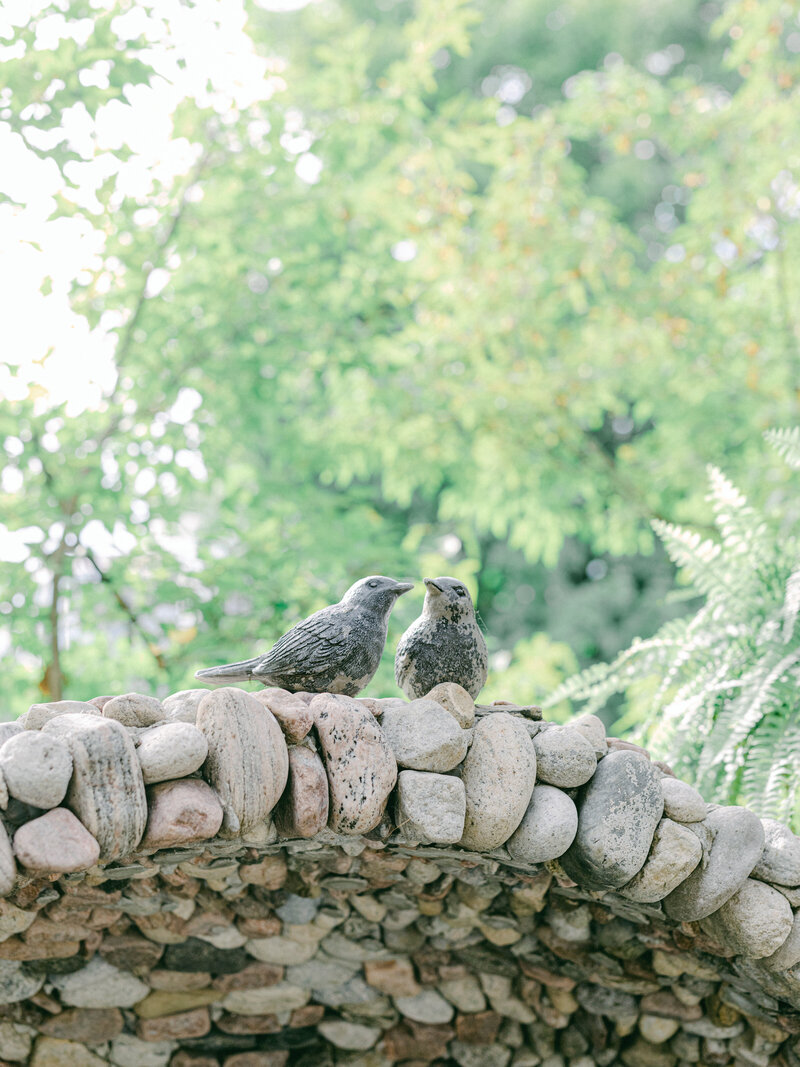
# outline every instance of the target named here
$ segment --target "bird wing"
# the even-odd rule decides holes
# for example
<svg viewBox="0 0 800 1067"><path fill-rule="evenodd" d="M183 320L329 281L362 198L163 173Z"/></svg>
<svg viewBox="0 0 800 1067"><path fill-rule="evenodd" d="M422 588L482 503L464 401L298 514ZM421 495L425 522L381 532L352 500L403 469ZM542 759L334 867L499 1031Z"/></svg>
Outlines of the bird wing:
<svg viewBox="0 0 800 1067"><path fill-rule="evenodd" d="M299 623L280 638L273 648L262 657L257 668L253 672L254 676L316 673L328 669L332 663L342 660L350 642L350 627L345 616L340 612L332 614L330 609L323 609Z"/></svg>

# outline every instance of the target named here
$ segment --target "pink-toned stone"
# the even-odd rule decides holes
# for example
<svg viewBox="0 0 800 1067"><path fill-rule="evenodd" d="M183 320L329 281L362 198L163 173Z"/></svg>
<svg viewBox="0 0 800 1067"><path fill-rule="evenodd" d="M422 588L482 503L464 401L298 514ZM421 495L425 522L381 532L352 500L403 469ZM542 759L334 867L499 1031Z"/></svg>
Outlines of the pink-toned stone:
<svg viewBox="0 0 800 1067"><path fill-rule="evenodd" d="M309 732L313 724L313 717L307 704L295 694L277 687L268 687L252 695L271 711L277 720L288 743L297 745Z"/></svg>
<svg viewBox="0 0 800 1067"><path fill-rule="evenodd" d="M288 748L289 774L287 786L275 810L274 821L280 836L290 838L312 838L326 826L329 812L329 788L324 766L319 756L309 748L300 745Z"/></svg>
<svg viewBox="0 0 800 1067"><path fill-rule="evenodd" d="M245 884L258 886L271 890L276 890L282 887L287 877L287 864L283 857L279 855L264 857L259 863L242 864L239 870L239 876Z"/></svg>
<svg viewBox="0 0 800 1067"><path fill-rule="evenodd" d="M330 799L329 826L338 832L359 835L374 829L381 820L389 795L397 780L397 766L391 749L373 714L357 700L342 695L320 694L310 704L322 750L329 783Z"/></svg>
<svg viewBox="0 0 800 1067"><path fill-rule="evenodd" d="M283 979L285 967L261 962L255 962L234 973L221 975L214 978L212 987L225 993L237 990L264 988L277 984Z"/></svg>
<svg viewBox="0 0 800 1067"><path fill-rule="evenodd" d="M228 837L246 833L264 822L280 798L288 778L288 753L282 732L273 714L251 694L232 687L224 687L204 695L198 708L196 725L205 734L209 747L208 756L203 770L204 776L217 792L224 811L221 834Z"/></svg>
<svg viewBox="0 0 800 1067"><path fill-rule="evenodd" d="M28 870L51 873L68 873L87 869L97 863L100 853L99 843L71 811L65 808L56 808L18 828L12 845L17 858Z"/></svg>
<svg viewBox="0 0 800 1067"><path fill-rule="evenodd" d="M415 996L421 992L421 987L417 981L412 963L406 957L386 960L367 960L364 964L365 979L369 985L378 990L391 996Z"/></svg>
<svg viewBox="0 0 800 1067"><path fill-rule="evenodd" d="M136 1025L136 1034L142 1040L155 1042L157 1041L178 1040L204 1036L212 1028L208 1008L199 1008L194 1010L173 1015L154 1019L140 1019Z"/></svg>
<svg viewBox="0 0 800 1067"><path fill-rule="evenodd" d="M212 788L206 783L198 779L182 779L158 784L147 789L148 807L148 821L141 844L143 848L158 849L207 840L214 837L220 829L223 817L223 808Z"/></svg>

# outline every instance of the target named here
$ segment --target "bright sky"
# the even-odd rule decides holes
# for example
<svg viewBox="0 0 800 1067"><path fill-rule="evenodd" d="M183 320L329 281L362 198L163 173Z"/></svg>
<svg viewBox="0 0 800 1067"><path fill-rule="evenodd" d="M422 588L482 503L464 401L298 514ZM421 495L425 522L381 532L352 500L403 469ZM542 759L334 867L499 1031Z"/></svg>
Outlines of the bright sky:
<svg viewBox="0 0 800 1067"><path fill-rule="evenodd" d="M258 56L246 31L242 0L144 0L112 21L112 29L123 46L142 36L148 44L140 55L155 71L150 85L128 87L123 96L100 107L94 119L80 102L64 112L63 126L53 131L27 126L22 136L11 129L8 94L0 90L0 312L5 344L0 356L0 399L20 399L35 385L41 410L66 402L69 416L98 405L114 386L115 332L123 321L119 313L108 313L95 331L69 307L70 286L101 268L104 239L94 220L100 209L95 193L100 184L115 174L117 198L133 197L146 206L155 179L169 183L189 172L201 148L173 135L173 115L178 104L189 98L225 117L283 90L282 61ZM20 29L36 24L35 49L53 49L67 36L83 44L92 32L91 19L68 20L44 0L6 0L0 10L0 61L25 54ZM31 146L46 152L65 140L83 161L66 165L66 183L56 163L33 152ZM106 87L111 64L101 59L78 74L83 85ZM319 178L319 160L308 151L298 158L298 176L312 183ZM83 217L53 218L59 192L85 211ZM309 0L263 0L260 5L273 11L302 7ZM37 121L36 107L11 99L23 120ZM136 221L143 227L158 221L158 211L144 206ZM169 279L166 270L151 278L150 295L155 295ZM114 0L91 0L93 9L114 10ZM125 145L133 154L123 162L113 153ZM56 80L44 94L51 99L63 85Z"/></svg>

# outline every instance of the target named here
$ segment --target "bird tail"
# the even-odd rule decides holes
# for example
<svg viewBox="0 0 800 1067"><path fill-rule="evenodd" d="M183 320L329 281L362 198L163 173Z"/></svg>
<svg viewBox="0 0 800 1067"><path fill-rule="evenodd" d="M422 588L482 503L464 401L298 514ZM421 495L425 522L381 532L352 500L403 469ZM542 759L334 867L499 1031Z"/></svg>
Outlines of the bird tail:
<svg viewBox="0 0 800 1067"><path fill-rule="evenodd" d="M226 685L236 682L251 680L253 669L259 661L258 657L250 660L232 663L196 671L195 677L211 685Z"/></svg>

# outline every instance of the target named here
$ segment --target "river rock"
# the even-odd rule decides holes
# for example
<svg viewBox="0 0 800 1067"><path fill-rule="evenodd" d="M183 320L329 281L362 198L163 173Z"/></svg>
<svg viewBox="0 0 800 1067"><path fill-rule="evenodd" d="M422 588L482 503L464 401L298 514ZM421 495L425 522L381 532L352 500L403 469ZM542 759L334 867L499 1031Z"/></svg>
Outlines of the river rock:
<svg viewBox="0 0 800 1067"><path fill-rule="evenodd" d="M127 727L148 727L165 719L165 712L161 701L154 697L136 693L129 693L114 697L104 704L102 711L104 717L118 721Z"/></svg>
<svg viewBox="0 0 800 1067"><path fill-rule="evenodd" d="M661 782L664 799L664 812L667 817L677 822L686 823L701 822L707 815L707 806L699 792L687 783L672 777L664 777Z"/></svg>
<svg viewBox="0 0 800 1067"><path fill-rule="evenodd" d="M396 782L397 766L388 741L372 713L358 701L342 695L319 694L310 703L329 783L330 797L329 825L333 830L348 834L365 834L380 823L389 795Z"/></svg>
<svg viewBox="0 0 800 1067"><path fill-rule="evenodd" d="M64 808L55 808L23 825L16 832L13 842L14 853L21 864L30 871L57 874L74 872L87 869L97 863L100 853L100 847L97 841L75 816L72 812Z"/></svg>
<svg viewBox="0 0 800 1067"><path fill-rule="evenodd" d="M222 1007L231 1013L245 1015L263 1015L291 1011L304 1006L310 999L310 991L284 982L264 988L238 990L228 993L222 1002Z"/></svg>
<svg viewBox="0 0 800 1067"><path fill-rule="evenodd" d="M148 818L145 833L141 843L142 848L153 849L182 846L214 838L219 830L223 819L223 808L216 794L206 782L198 779L186 779L156 784L147 790L148 808Z"/></svg>
<svg viewBox="0 0 800 1067"><path fill-rule="evenodd" d="M470 729L475 723L475 701L465 689L456 682L443 682L436 685L424 698L439 704L453 716L462 729Z"/></svg>
<svg viewBox="0 0 800 1067"><path fill-rule="evenodd" d="M631 880L642 868L647 858L656 828L663 812L663 799L660 774L652 764L634 751L612 751L599 763L592 779L583 790L578 805L578 826L575 841L559 861L568 875L583 888L598 889L618 888Z"/></svg>
<svg viewBox="0 0 800 1067"><path fill-rule="evenodd" d="M129 1008L146 996L150 991L146 984L127 971L120 970L96 955L86 966L69 974L53 975L49 978L59 992L62 1003L70 1006L86 1008Z"/></svg>
<svg viewBox="0 0 800 1067"><path fill-rule="evenodd" d="M99 716L68 714L53 719L42 727L43 732L50 734L68 746L72 756L73 774L65 803L100 845L100 862L107 862L132 853L141 840L147 818L145 789L134 744L125 728L117 721Z"/></svg>
<svg viewBox="0 0 800 1067"><path fill-rule="evenodd" d="M765 836L765 842L761 857L751 873L753 877L764 881L786 886L800 886L800 839L786 826L773 819L766 818L761 820ZM2 750L0 750L0 764L2 761Z"/></svg>
<svg viewBox="0 0 800 1067"><path fill-rule="evenodd" d="M224 687L207 693L199 705L196 723L208 741L208 756L204 768L204 777L214 788L223 806L222 836L232 836L245 833L264 821L277 803L287 782L289 765L286 744L276 719L266 707L248 693L232 687Z"/></svg>
<svg viewBox="0 0 800 1067"><path fill-rule="evenodd" d="M505 844L511 857L521 862L533 864L548 862L561 856L573 842L578 827L578 813L573 800L558 788L545 784L536 784L528 807L519 826Z"/></svg>
<svg viewBox="0 0 800 1067"><path fill-rule="evenodd" d="M252 695L272 712L279 724L288 744L297 744L305 738L313 726L313 718L309 706L295 694L277 687L268 687Z"/></svg>
<svg viewBox="0 0 800 1067"><path fill-rule="evenodd" d="M17 800L41 809L54 808L64 799L72 773L72 759L69 749L57 739L39 732L23 731L6 741L0 750L0 770L3 774L9 794Z"/></svg>
<svg viewBox="0 0 800 1067"><path fill-rule="evenodd" d="M26 999L36 994L41 988L45 980L46 974L30 974L21 963L15 961L0 959L0 1005L15 1003Z"/></svg>
<svg viewBox="0 0 800 1067"><path fill-rule="evenodd" d="M345 1050L357 1050L362 1051L372 1048L380 1038L382 1033L381 1029L357 1023L333 1019L319 1024L318 1029L323 1038L335 1047Z"/></svg>
<svg viewBox="0 0 800 1067"><path fill-rule="evenodd" d="M192 724L196 723L197 710L201 701L208 691L206 688L179 691L166 698L162 701L166 721L173 722L187 722Z"/></svg>
<svg viewBox="0 0 800 1067"><path fill-rule="evenodd" d="M28 1062L30 1067L106 1067L108 1061L95 1054L82 1043L63 1039L40 1036L36 1041L31 1058Z"/></svg>
<svg viewBox="0 0 800 1067"><path fill-rule="evenodd" d="M762 963L771 971L786 971L797 966L800 962L800 913L794 913L792 927L787 937L777 950L770 955L762 959Z"/></svg>
<svg viewBox="0 0 800 1067"><path fill-rule="evenodd" d="M790 935L793 923L793 912L788 902L780 893L763 882L748 878L740 888L716 911L701 922L701 928L722 945L740 955L753 959L763 958L777 952Z"/></svg>
<svg viewBox="0 0 800 1067"><path fill-rule="evenodd" d="M719 909L744 884L760 857L764 846L764 830L758 817L747 809L732 806L715 808L702 823L690 824L709 835L711 843L704 851L703 860L682 884L666 897L663 904L666 914L677 921L689 922L703 919Z"/></svg>
<svg viewBox="0 0 800 1067"><path fill-rule="evenodd" d="M151 784L179 778L191 774L202 766L208 754L208 743L204 734L195 726L187 722L178 721L159 724L142 732L138 738L137 752L145 784Z"/></svg>
<svg viewBox="0 0 800 1067"><path fill-rule="evenodd" d="M568 723L569 727L582 735L592 745L595 755L598 760L607 754L608 744L605 727L602 721L598 716L587 713L574 718Z"/></svg>
<svg viewBox="0 0 800 1067"><path fill-rule="evenodd" d="M454 1015L454 1007L434 989L426 989L413 996L399 996L394 998L394 1003L401 1014L416 1022L431 1025L448 1023Z"/></svg>
<svg viewBox="0 0 800 1067"><path fill-rule="evenodd" d="M473 742L460 772L466 793L465 829L460 843L466 848L474 850L491 850L504 843L520 824L531 798L536 778L536 756L532 741L522 721L505 712L495 712L482 718L474 728Z"/></svg>
<svg viewBox="0 0 800 1067"><path fill-rule="evenodd" d="M597 760L593 745L583 734L569 726L550 725L548 729L541 730L532 738L536 754L536 773L538 781L564 788L571 788L583 785L592 777L597 766Z"/></svg>
<svg viewBox="0 0 800 1067"><path fill-rule="evenodd" d="M13 890L17 874L15 862L10 839L4 825L0 821L0 897L6 896Z"/></svg>
<svg viewBox="0 0 800 1067"><path fill-rule="evenodd" d="M638 902L651 903L661 900L686 879L702 860L702 847L697 837L686 827L666 818L661 820L656 828L649 855L643 867L633 879L618 890L621 895Z"/></svg>
<svg viewBox="0 0 800 1067"><path fill-rule="evenodd" d="M439 704L426 698L410 701L402 708L384 710L381 725L396 760L401 767L423 771L443 772L453 769L465 758L471 735L459 726L455 718Z"/></svg>
<svg viewBox="0 0 800 1067"><path fill-rule="evenodd" d="M23 727L18 720L13 722L0 722L0 748L12 737L17 735L23 732Z"/></svg>
<svg viewBox="0 0 800 1067"><path fill-rule="evenodd" d="M466 810L466 797L464 783L454 776L411 770L403 770L398 774L395 805L395 823L406 841L422 844L439 843L457 843L463 834Z"/></svg>
<svg viewBox="0 0 800 1067"><path fill-rule="evenodd" d="M289 770L287 786L274 812L274 820L279 836L287 838L312 838L326 826L329 813L329 795L328 780L322 760L315 751L302 745L291 745L288 750Z"/></svg>
<svg viewBox="0 0 800 1067"><path fill-rule="evenodd" d="M100 710L89 702L62 700L62 701L34 704L29 707L28 711L19 718L18 723L26 730L40 730L45 724L58 717L68 714L80 714L96 716L100 716Z"/></svg>

